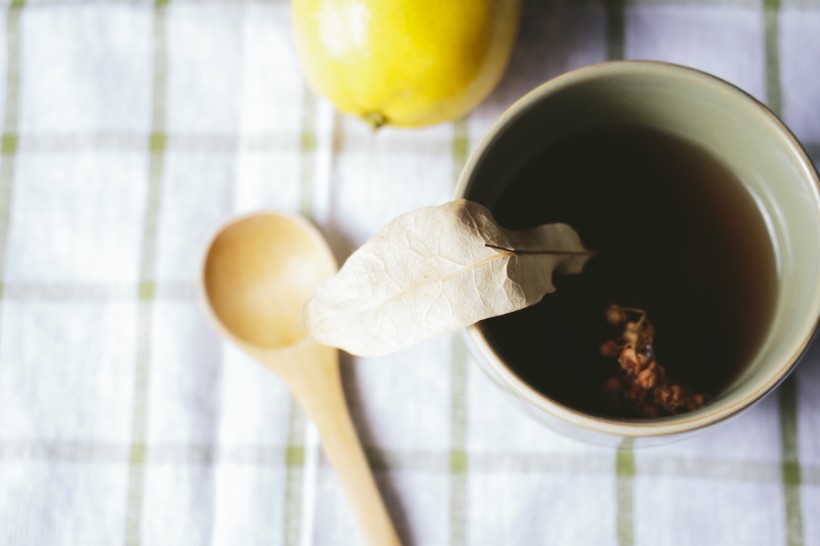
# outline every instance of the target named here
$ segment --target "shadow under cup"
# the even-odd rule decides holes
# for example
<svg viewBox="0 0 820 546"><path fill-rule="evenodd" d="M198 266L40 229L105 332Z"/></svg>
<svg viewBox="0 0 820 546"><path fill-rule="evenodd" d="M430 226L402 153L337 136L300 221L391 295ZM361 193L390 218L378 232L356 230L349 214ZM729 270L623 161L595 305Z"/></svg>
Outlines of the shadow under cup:
<svg viewBox="0 0 820 546"><path fill-rule="evenodd" d="M527 384L496 354L477 326L467 329L471 345L490 377L519 402L526 411L551 427L575 437L612 445L625 437L640 439L641 444L659 443L668 438L698 430L740 412L765 396L793 369L816 331L820 309L820 181L811 163L789 130L764 106L740 90L713 76L680 66L651 62L615 62L584 68L547 82L518 101L497 121L473 152L460 178L456 196L478 201L492 210L506 186L529 160L551 143L598 128L624 125L646 127L674 135L703 149L729 169L753 196L765 219L775 254L777 276L775 301L770 326L757 351L734 381L702 408L678 415L648 420L607 418L591 415L556 402Z"/></svg>

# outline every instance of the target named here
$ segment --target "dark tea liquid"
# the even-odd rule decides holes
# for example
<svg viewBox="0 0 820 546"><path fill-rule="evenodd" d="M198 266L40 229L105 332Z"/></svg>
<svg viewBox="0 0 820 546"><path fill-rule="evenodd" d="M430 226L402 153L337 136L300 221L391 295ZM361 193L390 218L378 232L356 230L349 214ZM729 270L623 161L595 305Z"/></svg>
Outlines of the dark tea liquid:
<svg viewBox="0 0 820 546"><path fill-rule="evenodd" d="M576 228L585 246L598 252L578 276L555 275L556 291L531 308L484 321L479 325L495 350L523 380L562 404L594 414L613 416L630 416L607 400L602 391L605 381L618 373L617 361L599 356L599 347L612 333L603 313L611 302L645 310L655 327L655 351L657 362L666 369L669 380L710 397L719 393L737 376L759 345L768 326L776 296L776 266L772 244L760 210L735 175L701 148L670 135L641 127L608 127L588 132L554 143L537 155L517 173L492 210L501 225L520 230L544 223L565 222Z"/></svg>

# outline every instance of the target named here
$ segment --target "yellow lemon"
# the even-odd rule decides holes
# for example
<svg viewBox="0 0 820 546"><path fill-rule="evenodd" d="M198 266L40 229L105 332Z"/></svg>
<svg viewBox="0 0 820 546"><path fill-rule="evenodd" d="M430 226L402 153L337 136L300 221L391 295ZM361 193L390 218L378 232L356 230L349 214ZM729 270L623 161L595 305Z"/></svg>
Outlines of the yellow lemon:
<svg viewBox="0 0 820 546"><path fill-rule="evenodd" d="M503 74L515 41L521 9L521 0L293 0L293 20L297 49L307 80L314 91L329 98L341 111L361 117L374 126L385 124L408 127L429 125L457 118L469 111L489 94Z"/></svg>

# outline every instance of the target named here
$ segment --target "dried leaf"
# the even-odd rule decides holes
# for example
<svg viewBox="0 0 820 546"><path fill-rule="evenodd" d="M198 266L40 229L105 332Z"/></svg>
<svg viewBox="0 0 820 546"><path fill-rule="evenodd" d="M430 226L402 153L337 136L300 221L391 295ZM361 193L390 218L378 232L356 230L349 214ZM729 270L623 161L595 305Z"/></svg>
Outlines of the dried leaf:
<svg viewBox="0 0 820 546"><path fill-rule="evenodd" d="M337 274L319 286L305 308L306 328L318 342L341 348L353 354L373 356L391 353L490 317L512 312L537 303L546 294L555 290L552 280L553 270L574 274L580 273L589 255L584 249L576 232L567 224L550 224L516 232L500 228L487 208L477 203L461 199L440 206L417 209L394 219L349 257ZM486 244L515 251L490 248Z"/></svg>

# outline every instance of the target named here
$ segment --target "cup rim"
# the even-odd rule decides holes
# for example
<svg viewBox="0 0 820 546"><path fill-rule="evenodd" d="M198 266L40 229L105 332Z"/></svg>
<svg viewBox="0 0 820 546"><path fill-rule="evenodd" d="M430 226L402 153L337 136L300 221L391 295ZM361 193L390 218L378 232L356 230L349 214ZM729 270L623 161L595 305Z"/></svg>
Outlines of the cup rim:
<svg viewBox="0 0 820 546"><path fill-rule="evenodd" d="M695 431L727 419L745 410L774 390L795 368L815 337L820 333L820 313L813 325L809 327L792 355L773 370L767 380L754 391L733 403L707 413L690 412L654 419L633 419L600 417L577 410L553 400L524 381L496 354L476 324L467 327L466 334L472 346L504 386L540 410L571 424L599 433L632 438L666 436ZM766 120L774 132L783 138L815 186L820 190L820 177L802 146L784 122L762 102L730 82L709 73L691 67L660 61L625 60L600 63L579 68L553 78L541 84L517 100L496 119L471 153L460 174L455 191L456 198L464 197L467 185L484 154L508 126L531 105L560 90L585 80L610 75L659 73L666 77L694 79L700 84L715 87L717 91L730 94L755 107L755 112Z"/></svg>

